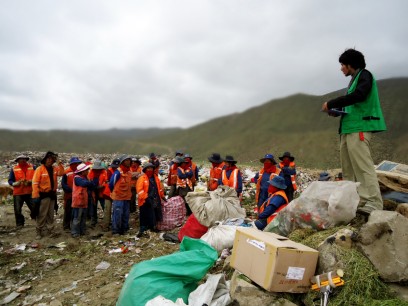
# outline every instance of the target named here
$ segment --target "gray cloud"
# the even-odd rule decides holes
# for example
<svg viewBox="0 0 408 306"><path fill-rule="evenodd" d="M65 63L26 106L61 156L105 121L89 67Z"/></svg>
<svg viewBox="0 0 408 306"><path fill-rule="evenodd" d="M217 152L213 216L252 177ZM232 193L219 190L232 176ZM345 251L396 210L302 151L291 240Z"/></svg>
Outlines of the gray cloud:
<svg viewBox="0 0 408 306"><path fill-rule="evenodd" d="M408 30L405 14L408 2L401 0L389 2L364 0L358 1L327 2L323 0L301 1L214 1L210 0L186 1L122 1L118 3L107 1L72 1L66 2L17 0L0 2L0 128L23 129L92 129L144 127L188 127L215 117L241 111L273 99L300 92L320 95L346 86L348 81L342 76L337 59L340 53L348 47L355 47L365 54L368 66L378 79L408 75L407 34Z"/></svg>

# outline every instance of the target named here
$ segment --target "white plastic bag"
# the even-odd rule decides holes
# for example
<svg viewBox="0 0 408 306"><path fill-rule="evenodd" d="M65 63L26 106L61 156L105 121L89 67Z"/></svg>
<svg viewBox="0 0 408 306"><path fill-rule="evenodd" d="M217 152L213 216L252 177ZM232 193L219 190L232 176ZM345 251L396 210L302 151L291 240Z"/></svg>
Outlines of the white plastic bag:
<svg viewBox="0 0 408 306"><path fill-rule="evenodd" d="M231 225L224 225L219 221L215 226L211 227L200 239L205 241L214 248L220 253L223 249L228 248L228 249L232 248L236 232L237 226Z"/></svg>
<svg viewBox="0 0 408 306"><path fill-rule="evenodd" d="M358 183L348 181L326 182L316 181L311 183L307 189L302 193L300 197L289 203L266 227L263 231L273 232L287 237L292 231L298 228L311 228L317 230L322 230L331 227L350 222L355 217L357 208L360 198L357 192Z"/></svg>

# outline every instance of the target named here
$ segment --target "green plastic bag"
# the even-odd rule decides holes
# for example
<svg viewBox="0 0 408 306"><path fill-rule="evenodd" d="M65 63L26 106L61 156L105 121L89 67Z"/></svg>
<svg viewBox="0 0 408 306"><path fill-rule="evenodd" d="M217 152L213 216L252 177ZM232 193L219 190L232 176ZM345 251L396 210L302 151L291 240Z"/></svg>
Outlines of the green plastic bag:
<svg viewBox="0 0 408 306"><path fill-rule="evenodd" d="M182 298L187 304L189 294L196 289L200 280L205 276L207 272L214 264L218 257L217 251L204 241L185 236L180 246L180 252L175 253L139 263L133 266L123 286L117 302L117 306L143 306L150 300L160 295L175 302L178 298Z"/></svg>

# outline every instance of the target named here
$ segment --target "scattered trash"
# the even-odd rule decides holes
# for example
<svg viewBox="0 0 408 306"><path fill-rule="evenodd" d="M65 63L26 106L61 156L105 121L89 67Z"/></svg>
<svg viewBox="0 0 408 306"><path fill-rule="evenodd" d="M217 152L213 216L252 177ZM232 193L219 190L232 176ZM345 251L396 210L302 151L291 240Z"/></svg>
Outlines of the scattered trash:
<svg viewBox="0 0 408 306"><path fill-rule="evenodd" d="M45 262L45 267L48 268L52 267L55 268L60 266L63 262L67 261L68 260L64 258L61 258L57 259L47 259Z"/></svg>
<svg viewBox="0 0 408 306"><path fill-rule="evenodd" d="M40 296L32 295L28 295L30 296L26 296L25 300L23 302L23 306L33 305L34 304L42 300L44 296L45 295L38 295Z"/></svg>
<svg viewBox="0 0 408 306"><path fill-rule="evenodd" d="M13 271L18 271L20 270L28 264L26 262L22 262L22 263L16 266L11 268L10 270Z"/></svg>
<svg viewBox="0 0 408 306"><path fill-rule="evenodd" d="M60 243L53 245L49 245L48 248L57 248L63 250L65 247L66 249L67 244L66 246L66 242L60 242Z"/></svg>
<svg viewBox="0 0 408 306"><path fill-rule="evenodd" d="M0 305L5 305L9 303L15 299L19 296L20 296L20 293L13 291L13 292L4 298L2 299L4 300L0 301Z"/></svg>
<svg viewBox="0 0 408 306"><path fill-rule="evenodd" d="M109 254L120 253L122 253L122 249L121 248L117 248L115 249L109 250Z"/></svg>
<svg viewBox="0 0 408 306"><path fill-rule="evenodd" d="M61 289L60 293L63 293L71 291L77 288L78 281L74 281L71 285L71 286Z"/></svg>
<svg viewBox="0 0 408 306"><path fill-rule="evenodd" d="M27 285L19 287L16 291L19 293L21 293L27 291L29 288L30 290L32 286L30 285Z"/></svg>
<svg viewBox="0 0 408 306"><path fill-rule="evenodd" d="M110 267L110 263L106 262L107 261L103 261L96 266L96 270L105 270L109 268Z"/></svg>

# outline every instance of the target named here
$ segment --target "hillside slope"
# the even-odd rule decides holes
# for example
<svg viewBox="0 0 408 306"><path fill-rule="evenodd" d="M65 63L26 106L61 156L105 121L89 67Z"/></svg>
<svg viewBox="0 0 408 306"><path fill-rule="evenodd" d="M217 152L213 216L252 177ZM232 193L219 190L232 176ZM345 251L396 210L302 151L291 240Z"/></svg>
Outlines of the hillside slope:
<svg viewBox="0 0 408 306"><path fill-rule="evenodd" d="M340 166L338 149L339 137L337 133L339 119L330 117L320 112L321 104L328 99L342 94L345 89L322 96L299 94L271 101L243 112L217 118L187 129L140 129L93 131L20 131L0 130L0 151L14 151L35 150L44 151L49 149L61 152L76 152L113 153L118 152L134 154L145 154L151 151L163 154L173 154L176 149L181 149L193 155L195 159L203 160L213 152L219 152L224 156L231 153L240 162L258 164L258 159L268 151L277 156L288 150L295 156L298 165L315 168L336 168ZM374 162L378 162L385 159L408 163L408 122L407 118L408 104L408 78L397 78L378 81L382 106L387 125L388 131L374 136L372 145Z"/></svg>

